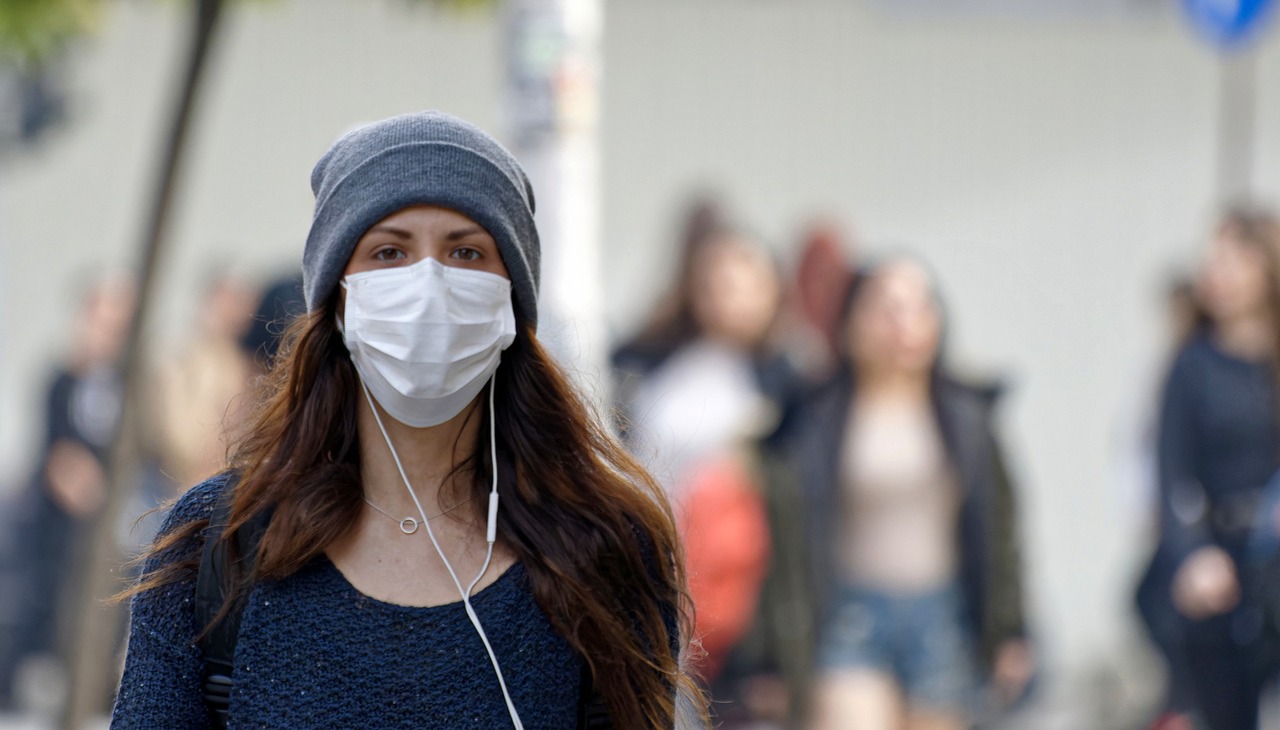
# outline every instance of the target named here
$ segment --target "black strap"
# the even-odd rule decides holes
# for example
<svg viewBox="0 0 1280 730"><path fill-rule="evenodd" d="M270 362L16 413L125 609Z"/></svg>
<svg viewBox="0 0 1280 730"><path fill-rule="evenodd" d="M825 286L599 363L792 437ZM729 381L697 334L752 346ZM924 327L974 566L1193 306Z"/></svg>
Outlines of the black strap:
<svg viewBox="0 0 1280 730"><path fill-rule="evenodd" d="M610 716L606 702L594 685L589 667L583 661L580 684L578 728L582 730L612 730L615 726Z"/></svg>
<svg viewBox="0 0 1280 730"><path fill-rule="evenodd" d="M236 478L233 474L229 479L211 515L196 579L195 610L197 626L208 628L198 642L204 658L202 690L212 729L219 730L226 728L232 683L235 650L240 622L242 606L240 602L234 603L220 620L214 621L226 600L230 586L228 543L220 538L229 522ZM235 540L239 557L239 574L244 580L252 575L259 542L270 520L270 511L265 511L255 516L236 533Z"/></svg>

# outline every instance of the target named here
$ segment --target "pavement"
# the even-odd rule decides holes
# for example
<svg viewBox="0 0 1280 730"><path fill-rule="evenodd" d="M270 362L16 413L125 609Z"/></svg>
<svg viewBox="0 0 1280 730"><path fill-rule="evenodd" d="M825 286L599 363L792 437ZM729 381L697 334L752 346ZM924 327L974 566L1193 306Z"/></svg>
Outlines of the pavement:
<svg viewBox="0 0 1280 730"><path fill-rule="evenodd" d="M51 718L43 718L33 715L25 715L0 713L0 730L55 730L56 724ZM110 718L105 716L92 721L85 726L83 730L108 730Z"/></svg>

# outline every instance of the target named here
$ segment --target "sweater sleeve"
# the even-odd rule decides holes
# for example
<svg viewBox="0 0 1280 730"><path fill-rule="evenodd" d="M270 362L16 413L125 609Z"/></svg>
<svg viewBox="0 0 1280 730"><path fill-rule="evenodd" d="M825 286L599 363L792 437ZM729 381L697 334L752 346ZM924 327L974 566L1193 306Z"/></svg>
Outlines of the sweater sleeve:
<svg viewBox="0 0 1280 730"><path fill-rule="evenodd" d="M200 651L194 640L197 633L194 596L195 571L188 577L135 595L131 602L130 633L124 671L114 708L110 727L114 730L158 728L204 729L209 725L200 690L203 663ZM208 518L227 480L221 474L193 488L176 501L159 534L165 535L187 523ZM150 556L144 566L144 576L162 566L196 556L202 545L202 534L181 542L166 551Z"/></svg>
<svg viewBox="0 0 1280 730"><path fill-rule="evenodd" d="M1184 350L1172 367L1163 393L1156 446L1159 488L1161 543L1180 562L1193 551L1212 542L1203 523L1208 504L1196 465L1198 368L1190 352Z"/></svg>

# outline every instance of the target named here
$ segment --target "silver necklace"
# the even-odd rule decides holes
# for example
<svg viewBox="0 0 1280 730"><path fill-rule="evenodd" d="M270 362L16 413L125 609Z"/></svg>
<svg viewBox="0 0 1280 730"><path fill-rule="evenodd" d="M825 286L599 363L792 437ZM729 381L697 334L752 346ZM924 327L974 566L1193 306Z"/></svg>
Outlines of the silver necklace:
<svg viewBox="0 0 1280 730"><path fill-rule="evenodd" d="M401 531L407 535L414 534L422 524L418 519L408 516L398 520L392 515L376 505L365 497L364 501L375 510L393 521L398 523ZM472 500L471 495L469 497L449 508L427 518L428 520L432 520L454 510Z"/></svg>

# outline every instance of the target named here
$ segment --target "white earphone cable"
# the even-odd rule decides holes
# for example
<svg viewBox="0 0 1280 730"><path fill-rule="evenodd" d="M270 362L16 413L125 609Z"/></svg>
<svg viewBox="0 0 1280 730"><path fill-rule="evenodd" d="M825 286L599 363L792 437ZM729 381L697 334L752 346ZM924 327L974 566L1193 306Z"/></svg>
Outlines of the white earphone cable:
<svg viewBox="0 0 1280 730"><path fill-rule="evenodd" d="M485 560L479 573L465 590L451 564L445 555L426 516L425 511L408 479L394 446L387 432L367 386L361 381L362 389L406 488L422 518L429 537L438 555L445 566L460 594L465 611L486 649L500 686L515 730L523 730L523 726L506 685L498 660L470 600L470 593L486 573L491 561L496 535L496 521L498 497L497 487L498 483L494 415L494 393L496 378L496 372L489 382L489 409L492 481L490 496L486 534L487 547Z"/></svg>
<svg viewBox="0 0 1280 730"><path fill-rule="evenodd" d="M498 471L496 445L495 403L496 371L489 382L489 423L491 454L491 489L489 497L488 514L486 530L486 538L488 546L484 563L480 571L468 587L465 594L469 596L488 569L492 556L493 549L496 538L498 495Z"/></svg>

